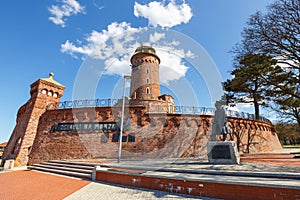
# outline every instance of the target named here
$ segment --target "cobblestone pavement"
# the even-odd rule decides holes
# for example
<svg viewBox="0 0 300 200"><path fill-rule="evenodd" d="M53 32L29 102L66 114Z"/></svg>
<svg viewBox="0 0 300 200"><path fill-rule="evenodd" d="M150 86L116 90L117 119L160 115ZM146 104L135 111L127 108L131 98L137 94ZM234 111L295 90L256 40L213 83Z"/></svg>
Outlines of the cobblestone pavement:
<svg viewBox="0 0 300 200"><path fill-rule="evenodd" d="M165 200L172 199L203 199L208 200L212 198L201 198L193 196L172 193L159 191L155 190L151 190L126 186L117 185L105 183L97 182L91 182L91 183L78 191L64 199L67 200L81 200L85 199L94 200L117 200L121 199L126 200L137 200L160 199Z"/></svg>

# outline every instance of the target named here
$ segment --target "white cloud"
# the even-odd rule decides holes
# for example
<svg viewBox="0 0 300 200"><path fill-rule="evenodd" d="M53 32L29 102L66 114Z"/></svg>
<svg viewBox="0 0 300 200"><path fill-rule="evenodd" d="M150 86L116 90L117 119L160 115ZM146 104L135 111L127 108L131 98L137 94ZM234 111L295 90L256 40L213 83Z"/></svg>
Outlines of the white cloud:
<svg viewBox="0 0 300 200"><path fill-rule="evenodd" d="M169 28L178 25L182 23L188 23L192 17L193 16L192 11L189 5L184 2L182 4L178 4L173 0L172 0L166 5L165 6L165 1L160 2L154 1L144 5L135 2L134 7L134 15L137 17L143 17L149 20L149 25L151 25L155 27L160 26L164 28Z"/></svg>
<svg viewBox="0 0 300 200"><path fill-rule="evenodd" d="M182 61L182 57L178 55L174 54L170 52L162 51L158 49L157 52L157 56L158 54L161 59L160 70L160 82L164 84L168 85L170 81L178 80L183 77L184 77L188 69L188 67L184 65Z"/></svg>
<svg viewBox="0 0 300 200"><path fill-rule="evenodd" d="M297 60L293 60L289 59L289 56L285 55L281 55L283 56L278 56L273 58L277 60L277 64L276 65L280 66L284 71L288 72L292 70L293 68L297 68L299 66L299 62Z"/></svg>
<svg viewBox="0 0 300 200"><path fill-rule="evenodd" d="M53 16L49 17L49 20L53 22L54 24L59 25L62 27L65 27L66 19L66 17L70 17L71 15L75 15L79 13L85 14L85 7L81 6L76 0L61 0L61 4L60 6L56 5L53 5L48 9L50 13Z"/></svg>
<svg viewBox="0 0 300 200"><path fill-rule="evenodd" d="M106 60L105 63L105 70L106 74L111 75L116 75L114 74L121 75L125 75L130 74L131 71L129 63L129 55L126 55L118 59L113 57Z"/></svg>
<svg viewBox="0 0 300 200"><path fill-rule="evenodd" d="M87 55L92 54L92 49L87 48L86 46L80 47L75 46L75 45L68 40L63 44L61 46L61 51L62 53L66 53L71 55L77 58L74 53L78 53Z"/></svg>
<svg viewBox="0 0 300 200"><path fill-rule="evenodd" d="M229 104L228 106L224 106L227 111L232 112L239 112L237 113L241 112L237 107L235 104Z"/></svg>
<svg viewBox="0 0 300 200"><path fill-rule="evenodd" d="M61 46L61 52L77 57L78 55L85 56L89 56L102 62L103 68L98 71L103 71L109 75L121 75L130 74L130 58L136 48L140 45L140 41L153 43L152 44L161 60L160 69L160 79L162 84L169 84L170 81L177 80L185 76L188 68L183 61L184 58L192 57L194 55L191 51L178 48L179 42L174 40L170 42L166 41L165 34L162 32L155 32L151 34L142 34L147 32L148 28L133 28L129 23L123 22L119 23L113 22L105 29L99 32L95 30L88 34L84 41L74 44L68 40L63 44Z"/></svg>
<svg viewBox="0 0 300 200"><path fill-rule="evenodd" d="M101 10L105 7L103 6L101 6L94 2L93 5L95 7L99 10Z"/></svg>
<svg viewBox="0 0 300 200"><path fill-rule="evenodd" d="M72 55L80 54L90 56L94 58L104 60L117 55L122 55L128 53L128 48L132 47L131 51L133 51L133 47L129 44L135 40L134 34L142 30L142 28L133 28L129 23L123 22L120 23L114 22L108 25L107 29L100 32L94 30L85 38L86 42L86 45L78 44L78 46L68 41L61 45L61 52L66 53Z"/></svg>
<svg viewBox="0 0 300 200"><path fill-rule="evenodd" d="M193 58L195 58L195 56L189 49L186 53L186 57Z"/></svg>
<svg viewBox="0 0 300 200"><path fill-rule="evenodd" d="M165 34L163 33L159 33L155 32L155 33L150 35L150 40L149 41L150 43L154 43L160 40L165 37Z"/></svg>

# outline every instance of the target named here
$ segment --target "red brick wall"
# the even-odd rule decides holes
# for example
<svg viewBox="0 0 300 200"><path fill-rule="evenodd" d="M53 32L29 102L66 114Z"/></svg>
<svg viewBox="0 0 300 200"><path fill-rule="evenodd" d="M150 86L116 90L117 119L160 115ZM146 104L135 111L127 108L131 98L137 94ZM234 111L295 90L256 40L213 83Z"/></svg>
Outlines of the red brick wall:
<svg viewBox="0 0 300 200"><path fill-rule="evenodd" d="M266 152L281 149L281 145L279 140L274 126L270 124L258 121L238 118L233 118L231 117L227 120L232 133L229 137L232 140L236 141L238 146L239 151L243 153L249 153Z"/></svg>
<svg viewBox="0 0 300 200"><path fill-rule="evenodd" d="M59 86L40 79L32 84L31 85L31 92L30 90L31 98L19 109L17 117L17 122L3 155L3 160L11 159L15 159L14 166L23 166L27 164L29 155L37 132L37 128L39 124L39 119L41 115L45 112L48 104L51 103L59 102L64 90L64 86ZM45 89L47 93L45 95L42 91ZM52 96L55 92L58 96ZM51 96L48 92L51 91Z"/></svg>
<svg viewBox="0 0 300 200"><path fill-rule="evenodd" d="M214 182L194 181L186 180L179 178L174 179L161 177L153 177L145 175L141 175L129 174L105 171L97 171L96 176L96 180L101 181L118 184L137 187L141 188L145 188L164 191L183 194L187 194L197 196L213 198L224 199L262 200L271 199L278 199L293 200L300 196L300 191L296 189L275 187L257 186L237 184L226 184Z"/></svg>
<svg viewBox="0 0 300 200"><path fill-rule="evenodd" d="M131 117L130 131L123 132L125 136L130 133L134 133L136 137L135 142L123 142L122 154L122 158L163 158L186 157L206 157L206 145L210 138L212 117L204 115L157 114L147 114L144 107L133 107L126 111L125 117ZM109 138L107 140L103 131L59 131L50 133L51 126L56 123L67 122L111 122L120 118L121 108L99 107L97 108L65 109L47 111L41 116L36 137L29 158L29 164L38 163L42 161L56 159L77 159L108 158L116 158L117 154L117 142L112 142L113 132L108 131ZM241 135L239 144L241 153L248 149L252 152L262 152L280 149L281 147L273 126L269 124L261 122L235 118L229 118L229 125L232 126L234 131L240 131ZM248 127L250 131L240 128L243 126ZM237 140L236 135L231 138ZM250 135L251 141L248 137L248 132ZM250 141L249 146L246 141Z"/></svg>
<svg viewBox="0 0 300 200"><path fill-rule="evenodd" d="M157 99L160 95L159 69L159 64L157 59L153 56L149 54L141 53L139 53L132 58L132 67L133 65L131 76L132 76L131 81L131 83L130 94L133 99ZM146 90L147 86L150 90L150 94L146 94ZM149 83L146 82L146 79L148 79Z"/></svg>

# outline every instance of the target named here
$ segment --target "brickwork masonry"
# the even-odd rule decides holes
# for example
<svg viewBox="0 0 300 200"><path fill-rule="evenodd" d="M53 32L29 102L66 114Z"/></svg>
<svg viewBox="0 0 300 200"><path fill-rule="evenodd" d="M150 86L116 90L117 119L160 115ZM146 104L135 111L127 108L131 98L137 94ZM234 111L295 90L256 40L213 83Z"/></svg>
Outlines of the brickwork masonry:
<svg viewBox="0 0 300 200"><path fill-rule="evenodd" d="M59 102L62 95L64 91L65 87L53 80L54 73L50 73L50 78L40 79L30 85L31 88L30 93L31 97L18 111L16 125L10 138L7 145L2 157L3 162L1 164L3 167L5 160L14 160L14 167L25 166L28 162L28 157L31 151L35 137L36 137L37 129L39 125L39 119L41 115L45 112L48 104L51 103L55 103Z"/></svg>
<svg viewBox="0 0 300 200"><path fill-rule="evenodd" d="M211 132L212 116L206 115L187 115L175 114L147 113L145 107L131 107L125 114L125 118L130 118L130 129L124 132L125 137L130 134L134 134L134 143L127 140L123 141L122 154L122 158L127 159L160 158L199 157L206 157L207 144L210 138ZM59 131L50 132L51 128L54 124L65 122L109 122L118 121L121 113L121 108L102 107L92 108L64 109L46 111L39 120L37 132L29 157L29 164L33 164L48 160L59 159L86 159L109 158L116 158L117 154L118 143L113 141L114 135L119 131L85 130ZM234 118L229 118L229 126L232 131L228 138L237 142L239 151L245 153L251 153L266 152L281 149L281 146L275 131L273 125L263 122L246 119Z"/></svg>

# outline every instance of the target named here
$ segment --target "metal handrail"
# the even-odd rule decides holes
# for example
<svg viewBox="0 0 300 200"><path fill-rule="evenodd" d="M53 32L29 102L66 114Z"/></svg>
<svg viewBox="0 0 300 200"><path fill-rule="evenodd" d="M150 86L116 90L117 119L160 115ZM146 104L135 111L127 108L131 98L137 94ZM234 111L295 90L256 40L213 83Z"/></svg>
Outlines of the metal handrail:
<svg viewBox="0 0 300 200"><path fill-rule="evenodd" d="M56 103L52 103L47 106L47 110L63 109L72 108L98 107L109 107L117 105L119 99L89 99L91 100L85 99L87 100L83 100L65 101ZM200 107L190 106L168 106L173 108L171 109L167 109L168 107L159 105L151 105L151 112L156 113L166 113L187 114L210 115L214 115L215 109L215 108ZM257 119L255 119L255 115L243 112L232 111L230 110L226 110L226 113L227 117L241 118L262 121L267 123L271 123L271 121L265 117L261 116Z"/></svg>

